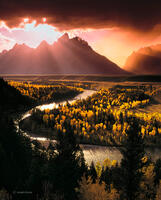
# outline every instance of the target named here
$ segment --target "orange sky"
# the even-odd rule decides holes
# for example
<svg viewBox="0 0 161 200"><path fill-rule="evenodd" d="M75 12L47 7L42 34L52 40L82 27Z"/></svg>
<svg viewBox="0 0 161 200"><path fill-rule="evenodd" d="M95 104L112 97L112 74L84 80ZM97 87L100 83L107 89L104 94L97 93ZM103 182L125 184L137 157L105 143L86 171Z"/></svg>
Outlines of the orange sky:
<svg viewBox="0 0 161 200"><path fill-rule="evenodd" d="M99 53L105 56L117 64L122 67L125 63L126 59L133 51L138 49L142 47L154 44L161 43L161 38L159 33L157 36L153 33L148 34L138 33L131 30L124 30L120 28L113 28L109 29L75 29L68 31L70 37L78 36L87 41L91 47ZM37 25L35 20L30 21L28 18L24 18L20 24L18 28L10 28L6 26L4 22L0 22L0 51L11 48L17 43L24 43L32 47L37 47L42 40L46 40L50 44L57 40L65 32L61 32L57 30L52 26L47 24L47 19L42 17L42 23ZM160 30L160 27L156 30Z"/></svg>

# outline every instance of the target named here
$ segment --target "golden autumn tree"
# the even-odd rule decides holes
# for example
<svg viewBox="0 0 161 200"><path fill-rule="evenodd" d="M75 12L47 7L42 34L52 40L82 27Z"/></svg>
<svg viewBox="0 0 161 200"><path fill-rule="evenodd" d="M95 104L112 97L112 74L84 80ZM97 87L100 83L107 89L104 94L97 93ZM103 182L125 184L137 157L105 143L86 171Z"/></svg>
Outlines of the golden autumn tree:
<svg viewBox="0 0 161 200"><path fill-rule="evenodd" d="M84 175L81 182L80 181L79 196L79 200L108 200L106 199L114 200L118 200L119 198L119 194L117 190L112 187L110 191L106 190L105 184L103 181L100 185L99 180L98 178L94 184L90 176L87 180Z"/></svg>

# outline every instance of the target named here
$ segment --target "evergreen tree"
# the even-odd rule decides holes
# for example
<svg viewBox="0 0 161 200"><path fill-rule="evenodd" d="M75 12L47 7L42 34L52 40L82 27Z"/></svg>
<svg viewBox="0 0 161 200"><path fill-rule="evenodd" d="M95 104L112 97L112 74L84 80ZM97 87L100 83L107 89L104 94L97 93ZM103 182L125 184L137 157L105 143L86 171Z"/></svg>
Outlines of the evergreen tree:
<svg viewBox="0 0 161 200"><path fill-rule="evenodd" d="M17 132L14 126L13 121L4 115L3 114L3 118L0 121L0 125L1 129L0 134L0 158L1 162L0 167L0 186L5 188L11 194L13 190L20 189L24 189L25 185L25 181L28 175L29 171L29 167L32 154L31 143L30 145L30 140L26 137Z"/></svg>
<svg viewBox="0 0 161 200"><path fill-rule="evenodd" d="M27 137L16 131L12 120L3 114L3 118L0 119L0 125L1 129L0 134L0 184L0 191L3 187L12 197L13 191L24 191L28 190L33 192L36 196L41 193L43 177L42 171L47 161L46 154L42 150L41 145L37 144L33 141L32 141Z"/></svg>
<svg viewBox="0 0 161 200"><path fill-rule="evenodd" d="M58 131L57 136L57 142L55 146L57 152L55 158L51 160L52 168L50 166L51 172L50 170L51 176L51 180L53 184L53 188L54 192L55 192L62 195L63 194L66 200L71 200L76 198L76 195L75 188L78 187L78 183L81 179L82 176L87 170L85 163L84 157L82 151L77 143L72 127L67 123L65 123L64 126L66 130L66 133L64 133L60 130Z"/></svg>
<svg viewBox="0 0 161 200"><path fill-rule="evenodd" d="M156 173L155 180L155 184L158 185L159 185L161 178L161 159L158 159L155 164L155 175Z"/></svg>
<svg viewBox="0 0 161 200"><path fill-rule="evenodd" d="M142 178L142 174L141 169L143 165L142 159L144 155L144 142L140 132L140 127L137 122L136 118L130 118L128 124L129 122L130 127L128 131L127 132L127 137L125 141L123 149L121 151L123 158L121 162L122 181L123 191L123 197L127 200L136 200L139 195L140 189L140 183Z"/></svg>
<svg viewBox="0 0 161 200"><path fill-rule="evenodd" d="M102 170L100 178L100 182L105 182L107 187L110 188L110 185L112 181L111 178L111 176L109 167L102 167Z"/></svg>
<svg viewBox="0 0 161 200"><path fill-rule="evenodd" d="M91 178L93 183L95 183L97 178L97 174L94 163L93 164L93 160L92 162L89 169L89 175Z"/></svg>
<svg viewBox="0 0 161 200"><path fill-rule="evenodd" d="M36 141L32 141L33 150L32 153L31 162L30 160L29 175L26 184L26 185L30 192L31 190L34 198L34 196L42 196L43 194L43 182L46 181L46 176L45 178L46 172L46 168L47 162L46 151L43 151L43 148L40 143Z"/></svg>

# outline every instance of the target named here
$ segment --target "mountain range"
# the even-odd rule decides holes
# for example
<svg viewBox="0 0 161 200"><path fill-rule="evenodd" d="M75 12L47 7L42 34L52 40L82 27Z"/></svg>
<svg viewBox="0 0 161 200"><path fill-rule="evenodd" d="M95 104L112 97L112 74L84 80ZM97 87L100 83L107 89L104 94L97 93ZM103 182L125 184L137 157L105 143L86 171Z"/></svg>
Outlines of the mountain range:
<svg viewBox="0 0 161 200"><path fill-rule="evenodd" d="M127 70L130 72L137 74L161 74L161 44L157 44L157 45L150 46L142 48L137 51L132 53L127 59L125 65L123 69Z"/></svg>
<svg viewBox="0 0 161 200"><path fill-rule="evenodd" d="M8 51L4 50L0 55L0 73L3 74L99 74L116 75L129 74L127 72L105 57L97 53L89 46L87 42L78 37L70 38L66 32L62 37L59 38L57 42L55 42L50 46L46 41L42 41L37 48L31 48L24 44L16 44L12 49Z"/></svg>

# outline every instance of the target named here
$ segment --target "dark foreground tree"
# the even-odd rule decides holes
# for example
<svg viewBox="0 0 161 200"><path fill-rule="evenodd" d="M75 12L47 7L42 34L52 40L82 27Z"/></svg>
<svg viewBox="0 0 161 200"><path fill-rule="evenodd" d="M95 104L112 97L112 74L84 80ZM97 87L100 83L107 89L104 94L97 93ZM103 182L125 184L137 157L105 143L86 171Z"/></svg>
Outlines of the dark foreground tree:
<svg viewBox="0 0 161 200"><path fill-rule="evenodd" d="M83 174L86 173L87 169L86 167L84 158L83 153L76 141L76 139L72 128L69 123L65 123L64 126L66 130L65 134L63 131L59 130L57 134L57 142L55 146L56 152L56 156L50 161L54 164L50 165L52 164L49 165L53 167L50 170L51 176L51 180L53 187L53 192L58 194L59 195L63 195L66 200L69 200L76 199L76 192L75 190L78 186L79 181L80 181Z"/></svg>
<svg viewBox="0 0 161 200"><path fill-rule="evenodd" d="M0 184L0 188L2 187L6 189L10 194L15 190L21 189L24 190L25 185L24 183L27 178L32 152L30 141L28 138L23 136L19 133L17 133L12 120L4 115L3 114L3 118L0 119L0 128L1 126L0 135Z"/></svg>
<svg viewBox="0 0 161 200"><path fill-rule="evenodd" d="M46 154L42 150L41 146L36 148L36 144L27 137L18 132L17 132L12 119L7 116L3 115L3 116L0 120L0 177L0 190L5 188L10 197L16 198L17 194L16 193L20 191L31 191L33 195L31 196L39 196L43 195L42 192L42 185L44 177L42 170L46 167L44 167L47 161ZM21 199L26 199L18 197Z"/></svg>
<svg viewBox="0 0 161 200"><path fill-rule="evenodd" d="M128 131L127 132L127 137L124 146L121 150L121 151L123 158L121 162L122 183L122 193L123 199L130 200L136 200L138 197L141 189L140 188L140 183L142 179L142 174L141 169L143 165L142 159L144 155L144 141L140 132L140 127L138 123L136 118L131 118L127 120L130 122L128 122L130 126Z"/></svg>
<svg viewBox="0 0 161 200"><path fill-rule="evenodd" d="M88 171L90 172L88 173L91 178L93 182L94 183L95 183L97 178L97 174L95 166L93 160L90 166Z"/></svg>

